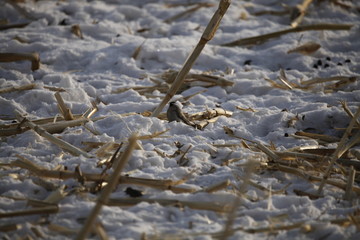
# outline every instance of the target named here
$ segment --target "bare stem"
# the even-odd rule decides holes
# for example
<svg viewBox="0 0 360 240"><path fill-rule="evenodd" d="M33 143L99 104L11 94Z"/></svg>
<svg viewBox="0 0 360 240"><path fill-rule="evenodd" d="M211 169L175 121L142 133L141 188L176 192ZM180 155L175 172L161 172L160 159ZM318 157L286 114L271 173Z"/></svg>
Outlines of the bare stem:
<svg viewBox="0 0 360 240"><path fill-rule="evenodd" d="M230 0L220 0L219 6L217 10L214 14L203 33L202 37L194 49L185 62L182 68L177 75L172 85L164 98L157 108L154 111L151 116L153 117L157 117L165 106L175 94L179 88L180 88L184 81L186 76L190 70L203 49L208 41L212 39L219 25L222 18L226 12L231 2Z"/></svg>

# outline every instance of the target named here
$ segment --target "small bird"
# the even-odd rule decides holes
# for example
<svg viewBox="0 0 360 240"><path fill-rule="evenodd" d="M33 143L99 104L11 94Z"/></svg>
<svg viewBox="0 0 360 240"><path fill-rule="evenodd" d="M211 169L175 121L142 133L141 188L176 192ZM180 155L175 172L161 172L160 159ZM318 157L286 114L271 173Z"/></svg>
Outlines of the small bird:
<svg viewBox="0 0 360 240"><path fill-rule="evenodd" d="M167 117L169 122L175 121L180 122L180 121L188 125L195 127L195 124L187 119L182 110L180 106L175 102L170 102L169 105L167 112Z"/></svg>

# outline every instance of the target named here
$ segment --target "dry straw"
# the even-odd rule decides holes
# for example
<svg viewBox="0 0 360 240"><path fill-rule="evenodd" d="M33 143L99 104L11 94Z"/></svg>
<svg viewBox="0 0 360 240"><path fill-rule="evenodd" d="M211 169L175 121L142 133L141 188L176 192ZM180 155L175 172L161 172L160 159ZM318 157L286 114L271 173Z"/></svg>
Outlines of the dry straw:
<svg viewBox="0 0 360 240"><path fill-rule="evenodd" d="M305 15L308 8L312 2L314 0L304 0L302 4L298 6L297 5L298 12L299 10L299 15L291 22L291 26L293 27L297 27L302 21Z"/></svg>
<svg viewBox="0 0 360 240"><path fill-rule="evenodd" d="M354 116L350 109L349 108L346 101L340 101L341 104L344 110L349 116L349 117L354 118ZM360 124L358 120L356 118L356 122L355 122L358 127L360 127Z"/></svg>
<svg viewBox="0 0 360 240"><path fill-rule="evenodd" d="M306 85L310 85L322 83L334 81L345 81L352 82L356 81L357 77L353 76L331 76L333 77L321 78L314 78L307 80L301 81L301 84Z"/></svg>
<svg viewBox="0 0 360 240"><path fill-rule="evenodd" d="M81 155L85 156L86 157L91 157L91 155L78 148L63 140L53 136L53 135L48 132L43 128L35 124L24 117L18 112L16 112L16 116L18 121L35 131L36 133L45 138L49 141L59 146L60 148L64 149L72 154L76 156Z"/></svg>
<svg viewBox="0 0 360 240"><path fill-rule="evenodd" d="M30 24L30 22L26 22L28 23L20 23L12 24L0 25L0 31L1 31L13 28L23 28Z"/></svg>
<svg viewBox="0 0 360 240"><path fill-rule="evenodd" d="M272 38L280 37L281 36L285 34L297 32L310 31L334 30L349 30L354 26L350 24L334 24L322 23L320 24L306 25L288 28L284 30L274 32L266 34L253 37L245 38L233 41L228 43L222 44L222 46L229 46L227 47L240 46L253 45L262 43Z"/></svg>
<svg viewBox="0 0 360 240"><path fill-rule="evenodd" d="M38 214L48 214L57 213L59 209L57 205L52 205L50 206L40 207L29 209L16 211L10 212L6 212L0 213L0 218L14 217L21 216L31 215Z"/></svg>
<svg viewBox="0 0 360 240"><path fill-rule="evenodd" d="M32 84L28 84L20 86L14 86L0 89L0 94L13 92L16 91L21 91L28 90L32 89L36 87L36 84L34 83L30 83Z"/></svg>
<svg viewBox="0 0 360 240"><path fill-rule="evenodd" d="M325 175L324 175L318 190L318 194L321 195L323 189L326 183L326 181L329 176L330 172L334 165L335 161L343 155L352 145L346 143L350 143L346 141L352 130L357 120L360 115L360 106L359 106L356 113L350 122L341 140L338 144L338 146L335 152L332 157L331 162L326 171ZM360 139L359 132L354 136L356 136L355 141L356 142Z"/></svg>

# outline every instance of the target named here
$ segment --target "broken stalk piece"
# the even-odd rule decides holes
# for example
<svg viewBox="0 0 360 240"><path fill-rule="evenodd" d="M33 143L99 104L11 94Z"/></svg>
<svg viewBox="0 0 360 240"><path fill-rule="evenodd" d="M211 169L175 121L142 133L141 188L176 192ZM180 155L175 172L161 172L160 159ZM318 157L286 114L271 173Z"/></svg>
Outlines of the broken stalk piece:
<svg viewBox="0 0 360 240"><path fill-rule="evenodd" d="M0 62L7 62L20 61L27 60L31 61L31 70L34 71L40 68L40 58L38 53L0 53Z"/></svg>

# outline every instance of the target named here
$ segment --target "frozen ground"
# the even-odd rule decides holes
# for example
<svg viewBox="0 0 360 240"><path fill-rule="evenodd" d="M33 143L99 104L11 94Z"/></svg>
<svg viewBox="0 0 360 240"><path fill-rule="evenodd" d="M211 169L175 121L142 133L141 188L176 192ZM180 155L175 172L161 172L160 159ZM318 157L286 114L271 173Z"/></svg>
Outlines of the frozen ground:
<svg viewBox="0 0 360 240"><path fill-rule="evenodd" d="M206 89L207 91L192 97L182 109L190 114L218 107L234 112L231 117L221 117L200 131L184 124L138 114L125 116L120 114L153 111L165 94L156 90L143 95L132 89L118 93L113 92L119 88L154 85L150 78L170 70L179 70L188 55L197 43L206 25L216 9L218 2L211 0L213 7L203 7L195 12L169 22L164 21L194 6L167 6L186 1L26 1L20 4L35 20L30 20L5 1L0 2L0 19L12 24L32 21L25 27L0 31L0 52L39 52L41 61L40 69L32 72L28 61L0 63L0 89L36 83L34 89L0 94L0 125L9 124L15 120L15 109L25 114L30 119L55 117L59 112L53 91L48 86L66 89L61 95L73 114L81 114L91 107L92 100L98 102L98 110L93 117L103 119L67 129L55 135L73 145L85 150L85 142L125 142L131 134L147 135L170 129L161 137L140 141L141 149L135 150L124 170L129 176L152 179L187 180L177 187L196 190L191 193L177 193L139 185L120 184L110 198L130 198L124 191L129 187L143 191L143 196L135 199L171 199L223 206L223 210L231 208L244 183L244 176L250 171L246 163L251 160L263 164L256 166L249 180L273 192L251 185L247 185L235 210L232 239L360 239L359 224L335 224L333 220L359 216L359 198L356 194L351 202L343 200L344 190L326 184L322 197L312 199L296 194L297 190L315 194L319 184L278 170L272 163L265 165L268 158L263 152L241 146L241 140L226 134L223 127L231 128L236 136L276 147L277 151L303 146L335 149L337 142L324 144L309 138L296 138L292 135L299 130L340 137L351 120L340 105L340 100L346 101L352 112L356 111L360 101L360 85L358 80L328 92L328 82L313 85L312 89L292 89L278 88L265 79L270 79L283 86L279 79L280 69L284 69L289 82L301 85L301 81L319 77L326 78L335 76L358 77L360 72L360 14L354 9L346 9L326 1L311 5L302 24L328 23L355 24L349 31L309 31L287 34L250 47L224 47L220 45L236 40L289 28L289 15L253 14L264 10L280 11L284 9L279 1L233 1L214 38L204 49L191 72L220 76L235 83L230 87L215 86L210 88L194 86L175 96L175 100ZM28 204L28 199L45 200L58 188L65 188L66 196L58 202L59 213L0 218L3 239L22 239L27 235L33 238L55 239L74 238L88 216L99 193L91 193L77 179L62 180L38 177L29 171L7 165L21 156L46 169L65 169L74 172L78 165L83 173L101 173L104 168L96 167L100 157L89 158L70 155L31 130L20 134L1 137L0 148L1 171L0 180L0 213L34 208ZM199 210L186 206L164 205L143 201L130 207L104 206L98 219L110 239L211 239L220 236L229 218L226 211ZM311 55L296 53L286 54L289 50L310 41L320 44L321 48ZM307 173L321 176L327 163L306 162L303 168ZM200 192L205 188L228 180L230 185L212 193ZM330 177L346 183L346 176L337 168ZM71 32L71 26L79 24L83 36L83 40ZM271 227L289 225L301 223L298 227L270 231ZM39 183L41 178L51 184L52 190ZM180 155L172 156L178 149L174 142L181 143ZM283 1L291 7L302 1ZM99 146L87 150L94 156ZM142 45L136 58L132 58L135 50ZM358 1L343 1L347 4L357 5ZM186 149L185 160L178 163ZM227 164L222 164L230 159L237 159ZM5 226L16 227L5 230ZM255 230L269 228L262 232ZM249 108L255 111L243 111Z"/></svg>

